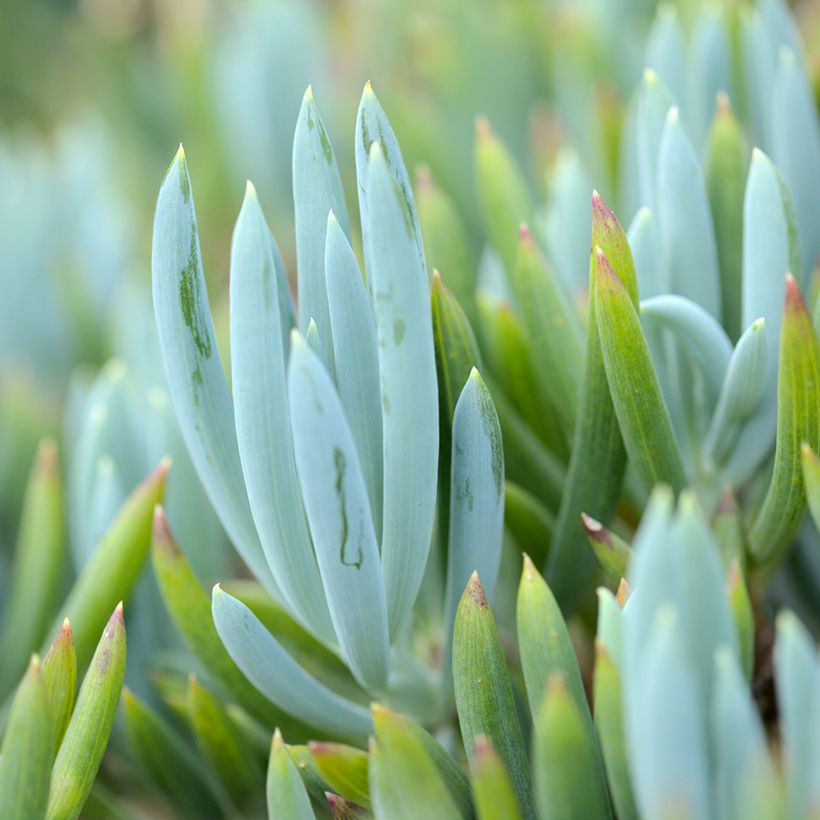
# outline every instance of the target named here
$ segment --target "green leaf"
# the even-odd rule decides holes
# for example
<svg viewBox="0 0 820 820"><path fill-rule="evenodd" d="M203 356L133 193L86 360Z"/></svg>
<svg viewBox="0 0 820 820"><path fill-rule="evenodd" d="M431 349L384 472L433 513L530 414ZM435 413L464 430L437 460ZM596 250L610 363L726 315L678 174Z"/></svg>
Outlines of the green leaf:
<svg viewBox="0 0 820 820"><path fill-rule="evenodd" d="M709 134L705 164L706 187L714 225L721 286L722 322L731 340L737 340L743 328L741 313L742 271L743 202L748 162L748 151L743 130L733 112L729 97L721 92L717 98L717 109Z"/></svg>
<svg viewBox="0 0 820 820"><path fill-rule="evenodd" d="M189 678L187 702L190 723L199 749L235 803L240 806L253 800L263 780L261 769L257 765L254 752L241 735L227 714L217 697L199 682L192 674Z"/></svg>
<svg viewBox="0 0 820 820"><path fill-rule="evenodd" d="M54 746L53 723L50 713L47 688L43 679L39 658L35 655L31 659L29 666L15 694L0 750L0 815L6 820L33 820L44 816L48 799L52 759Z"/></svg>
<svg viewBox="0 0 820 820"><path fill-rule="evenodd" d="M755 617L748 589L738 559L734 558L730 566L727 581L727 590L729 602L738 637L739 657L740 666L747 682L751 683L754 666L755 640Z"/></svg>
<svg viewBox="0 0 820 820"><path fill-rule="evenodd" d="M294 330L288 372L288 395L297 471L316 556L332 620L342 651L356 679L364 686L379 692L386 684L388 671L388 628L383 576L367 493L356 448L337 393L328 373L318 358Z"/></svg>
<svg viewBox="0 0 820 820"><path fill-rule="evenodd" d="M509 271L536 366L535 372L551 401L563 430L570 436L576 422L583 363L581 334L577 319L560 282L544 261L528 229L522 225L515 266Z"/></svg>
<svg viewBox="0 0 820 820"><path fill-rule="evenodd" d="M400 717L385 707L374 705L373 716L376 738L371 744L369 778L370 791L374 815L379 820L459 820L462 816L439 773L435 764L418 738L406 729Z"/></svg>
<svg viewBox="0 0 820 820"><path fill-rule="evenodd" d="M325 255L325 272L332 329L337 388L356 445L369 498L377 539L381 539L382 505L383 442L379 378L378 347L375 322L369 293L351 246L332 211L328 216Z"/></svg>
<svg viewBox="0 0 820 820"><path fill-rule="evenodd" d="M604 778L596 783L590 783L590 773L601 765L597 757L597 743L588 730L589 715L585 704L583 713L574 696L567 690L562 674L550 675L545 694L537 711L534 738L534 776L539 816L542 820L573 818L579 819L612 817Z"/></svg>
<svg viewBox="0 0 820 820"><path fill-rule="evenodd" d="M198 757L161 715L126 688L123 692L123 714L126 734L131 751L140 766L169 799L183 817L209 817L218 818L227 813L224 809L229 807L229 801L225 793L216 794L217 784L208 780Z"/></svg>
<svg viewBox="0 0 820 820"><path fill-rule="evenodd" d="M66 600L58 610L58 615L50 631L50 635L56 635L67 617L71 623L79 670L87 665L100 633L118 601L127 598L140 573L150 544L151 520L154 506L161 501L170 464L164 460L129 496L73 586Z"/></svg>
<svg viewBox="0 0 820 820"><path fill-rule="evenodd" d="M274 593L277 589L260 544L247 496L237 443L234 413L216 342L201 257L191 183L184 153L181 146L160 189L155 215L152 256L153 299L156 323L169 391L179 425L198 476L230 539L252 572Z"/></svg>
<svg viewBox="0 0 820 820"><path fill-rule="evenodd" d="M305 729L275 707L250 684L226 651L214 626L209 597L198 581L189 563L175 541L162 508L157 506L154 514L152 552L154 570L167 610L186 644L207 672L216 680L252 715L269 727L280 725L288 727L298 737Z"/></svg>
<svg viewBox="0 0 820 820"><path fill-rule="evenodd" d="M820 351L810 316L793 276L787 276L784 314L781 333L778 384L777 438L773 474L764 502L749 533L749 545L753 559L758 563L773 564L789 544L805 513L806 497L801 461L801 445L805 442L814 448L820 447Z"/></svg>
<svg viewBox="0 0 820 820"><path fill-rule="evenodd" d="M78 817L90 792L104 753L116 714L124 677L126 656L126 640L122 605L119 603L108 621L81 686L71 718L54 762L47 814L48 820L61 820Z"/></svg>
<svg viewBox="0 0 820 820"><path fill-rule="evenodd" d="M500 426L492 399L477 370L473 368L456 406L453 422L452 465L445 609L445 667L449 669L452 651L452 629L462 591L472 572L477 572L485 579L484 589L488 599L492 600L501 560L504 520L504 461Z"/></svg>
<svg viewBox="0 0 820 820"><path fill-rule="evenodd" d="M281 732L277 729L274 734L267 773L267 784L266 788L268 816L270 820L315 820L309 797L296 766L283 741Z"/></svg>
<svg viewBox="0 0 820 820"><path fill-rule="evenodd" d="M416 174L417 205L426 254L432 267L443 272L451 291L473 327L477 327L478 319L475 296L477 262L474 256L463 220L454 203L435 181L427 167L420 167Z"/></svg>
<svg viewBox="0 0 820 820"><path fill-rule="evenodd" d="M293 172L294 215L296 239L298 301L301 332L306 333L309 320L313 318L316 322L329 370L334 375L333 343L328 295L325 280L325 247L320 238L324 236L329 211L333 211L345 235L350 235L345 200L340 176L332 146L315 104L310 85L304 95L294 135L292 168ZM252 343L259 343L255 337Z"/></svg>
<svg viewBox="0 0 820 820"><path fill-rule="evenodd" d="M468 758L472 762L475 751L475 741L480 736L486 737L498 752L511 777L523 818L535 818L535 812L529 767L521 728L516 711L504 654L494 619L477 574L473 573L465 589L456 615L453 650L453 668L455 697L460 727Z"/></svg>
<svg viewBox="0 0 820 820"><path fill-rule="evenodd" d="M42 665L42 674L48 693L54 730L55 752L59 747L70 720L75 705L77 677L77 661L72 631L67 618L47 652Z"/></svg>
<svg viewBox="0 0 820 820"><path fill-rule="evenodd" d="M610 578L616 582L626 575L627 566L631 556L631 549L629 544L594 518L582 513L581 518L591 546L602 567Z"/></svg>
<svg viewBox="0 0 820 820"><path fill-rule="evenodd" d="M801 447L801 454L803 473L803 479L805 483L809 509L816 526L820 529L820 459L809 444L804 442Z"/></svg>
<svg viewBox="0 0 820 820"><path fill-rule="evenodd" d="M533 556L533 563L541 567L545 562L549 545L554 531L555 521L553 514L533 495L523 488L508 480L505 484L505 525L519 544L526 544Z"/></svg>
<svg viewBox="0 0 820 820"><path fill-rule="evenodd" d="M339 795L365 808L370 808L370 799L368 787L368 753L354 747L336 743L313 742L308 745L313 760L320 774L329 787Z"/></svg>
<svg viewBox="0 0 820 820"><path fill-rule="evenodd" d="M476 120L475 161L476 186L486 234L491 244L499 254L508 274L512 274L518 254L518 234L521 223L530 220L532 215L532 201L521 172L505 147L491 129L489 122L483 117Z"/></svg>
<svg viewBox="0 0 820 820"><path fill-rule="evenodd" d="M734 493L728 485L722 494L712 523L712 527L719 550L724 569L728 570L734 561L738 562L739 569L744 570L745 564L746 548L740 510Z"/></svg>
<svg viewBox="0 0 820 820"><path fill-rule="evenodd" d="M417 236L411 214L412 202L394 181L395 166L388 166L389 150L374 142L371 147L367 183L368 219L363 224L365 244L369 250L367 271L372 288L378 335L384 445L384 514L381 549L391 637L395 637L408 619L420 585L429 550L435 509L438 456L438 405L432 325L427 275L422 261L417 254Z"/></svg>
<svg viewBox="0 0 820 820"><path fill-rule="evenodd" d="M595 311L605 369L615 411L627 453L639 477L648 488L660 483L667 483L677 491L685 485L685 478L671 422L636 312L627 290L601 249L596 248Z"/></svg>
<svg viewBox="0 0 820 820"><path fill-rule="evenodd" d="M273 703L294 717L328 732L358 739L365 737L370 733L371 721L367 710L334 693L302 669L267 630L246 606L225 592L217 585L213 589L212 604L213 619L218 633L230 656L252 684Z"/></svg>
<svg viewBox="0 0 820 820"><path fill-rule="evenodd" d="M478 737L475 742L475 748L471 768L472 782L478 820L520 820L521 815L519 811L516 796L509 776L500 757L486 738Z"/></svg>
<svg viewBox="0 0 820 820"><path fill-rule="evenodd" d="M620 672L611 657L603 641L597 640L593 682L595 723L614 807L619 820L635 820L639 817L632 789L632 783L626 747Z"/></svg>
<svg viewBox="0 0 820 820"><path fill-rule="evenodd" d="M571 609L583 591L594 568L594 562L586 544L586 535L580 520L581 513L588 513L603 521L608 521L614 514L620 495L626 463L626 454L607 378L598 327L595 291L597 257L593 251L590 256L590 293L584 371L578 414L569 466L547 567L547 577L559 601L567 609ZM635 307L638 303L638 290L635 268L628 240L614 213L597 193L592 193L592 245L602 249Z"/></svg>
<svg viewBox="0 0 820 820"><path fill-rule="evenodd" d="M45 438L40 444L26 487L17 544L9 577L0 648L0 656L4 660L0 669L0 695L8 694L24 669L30 654L44 639L59 594L65 553L65 543L63 491L56 444Z"/></svg>
<svg viewBox="0 0 820 820"><path fill-rule="evenodd" d="M285 355L282 343L282 323L275 291L276 287L274 244L253 186L249 183L233 235L231 251L230 301L231 319L231 364L237 442L248 500L267 562L286 601L300 619L326 640L332 642L335 638L302 506L289 428ZM276 486L276 492L270 492L271 482ZM322 288L324 293L324 271L322 267Z"/></svg>

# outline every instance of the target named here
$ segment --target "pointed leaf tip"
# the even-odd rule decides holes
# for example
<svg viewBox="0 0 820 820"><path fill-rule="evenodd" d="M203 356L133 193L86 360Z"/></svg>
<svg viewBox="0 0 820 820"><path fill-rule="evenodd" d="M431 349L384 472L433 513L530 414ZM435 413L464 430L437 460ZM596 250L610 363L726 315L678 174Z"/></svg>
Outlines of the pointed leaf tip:
<svg viewBox="0 0 820 820"><path fill-rule="evenodd" d="M470 577L465 592L469 597L479 608L484 609L488 608L487 600L477 571L474 571Z"/></svg>

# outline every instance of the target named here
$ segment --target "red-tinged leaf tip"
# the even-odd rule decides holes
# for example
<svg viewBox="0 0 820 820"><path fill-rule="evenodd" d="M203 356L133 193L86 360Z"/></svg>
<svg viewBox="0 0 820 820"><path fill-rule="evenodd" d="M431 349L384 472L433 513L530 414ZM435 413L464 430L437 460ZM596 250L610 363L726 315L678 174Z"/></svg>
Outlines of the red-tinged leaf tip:
<svg viewBox="0 0 820 820"><path fill-rule="evenodd" d="M61 626L60 632L64 635L73 640L73 632L70 623L69 618L65 617Z"/></svg>
<svg viewBox="0 0 820 820"><path fill-rule="evenodd" d="M465 593L472 602L480 609L484 609L488 608L487 600L477 572L475 570L470 577L465 590Z"/></svg>
<svg viewBox="0 0 820 820"><path fill-rule="evenodd" d="M110 619L109 623L113 625L120 624L124 624L124 608L123 603L124 602L120 601L115 608Z"/></svg>
<svg viewBox="0 0 820 820"><path fill-rule="evenodd" d="M622 577L616 592L616 601L622 610L631 594L631 590L629 585L625 578Z"/></svg>
<svg viewBox="0 0 820 820"><path fill-rule="evenodd" d="M583 526L589 538L593 540L597 543L612 549L612 541L609 531L601 522L582 512L580 515Z"/></svg>
<svg viewBox="0 0 820 820"><path fill-rule="evenodd" d="M475 757L478 759L485 757L491 753L492 746L487 737L483 735L479 735L474 740L474 744Z"/></svg>
<svg viewBox="0 0 820 820"><path fill-rule="evenodd" d="M476 137L480 140L490 140L495 138L495 136L488 118L483 115L479 115L475 121L475 127Z"/></svg>
<svg viewBox="0 0 820 820"><path fill-rule="evenodd" d="M794 277L791 273L786 273L785 310L793 312L808 313L807 308L799 287Z"/></svg>
<svg viewBox="0 0 820 820"><path fill-rule="evenodd" d="M604 253L600 246L596 246L595 249L597 280L598 284L603 284L608 291L613 292L623 288L623 284Z"/></svg>
<svg viewBox="0 0 820 820"><path fill-rule="evenodd" d="M530 245L533 244L532 234L528 226L525 222L522 222L519 227L519 240L522 244L526 244Z"/></svg>

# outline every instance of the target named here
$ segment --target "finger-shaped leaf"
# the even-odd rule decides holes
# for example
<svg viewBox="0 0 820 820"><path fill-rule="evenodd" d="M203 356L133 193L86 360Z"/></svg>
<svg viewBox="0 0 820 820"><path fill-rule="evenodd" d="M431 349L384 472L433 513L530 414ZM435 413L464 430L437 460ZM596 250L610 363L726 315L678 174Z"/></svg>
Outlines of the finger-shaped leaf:
<svg viewBox="0 0 820 820"><path fill-rule="evenodd" d="M727 486L721 496L712 524L712 528L720 553L724 569L728 570L733 561L737 561L740 569L745 568L745 557L746 553L744 532L741 520L741 514L736 497L731 487Z"/></svg>
<svg viewBox="0 0 820 820"><path fill-rule="evenodd" d="M596 637L596 643L600 645L617 668L621 668L623 661L622 655L623 637L623 602L607 588L599 587L597 591L598 603L598 613ZM621 578L621 585L618 590L619 596L626 581Z"/></svg>
<svg viewBox="0 0 820 820"><path fill-rule="evenodd" d="M289 714L315 726L345 737L361 738L369 734L371 726L370 716L367 710L337 695L303 670L281 646L245 605L226 593L218 585L213 589L212 607L214 624L223 643L234 661L253 685L267 698Z"/></svg>
<svg viewBox="0 0 820 820"><path fill-rule="evenodd" d="M140 767L168 798L182 816L199 817L223 817L230 805L229 799L216 782L207 778L200 761L193 750L155 709L139 699L127 687L123 692L123 713L125 730L129 746Z"/></svg>
<svg viewBox="0 0 820 820"><path fill-rule="evenodd" d="M47 690L42 674L39 658L34 655L13 699L0 750L0 816L9 820L30 820L44 816L48 799L54 746L53 723L51 716Z"/></svg>
<svg viewBox="0 0 820 820"><path fill-rule="evenodd" d="M733 113L729 97L720 93L717 98L717 108L708 139L705 169L707 191L715 232L721 287L722 322L730 339L737 340L742 330L742 264L743 202L748 162L748 151L742 127Z"/></svg>
<svg viewBox="0 0 820 820"><path fill-rule="evenodd" d="M332 641L334 636L301 502L290 435L284 355L274 269L273 243L253 186L248 184L243 205L234 230L231 253L230 306L231 312L231 360L237 441L250 506L267 561L286 600L301 619L326 640ZM271 492L271 481L277 490Z"/></svg>
<svg viewBox="0 0 820 820"><path fill-rule="evenodd" d="M675 100L654 69L650 67L644 69L642 82L638 94L636 130L640 184L641 203L657 217L657 177L659 152L667 115ZM657 289L653 288L642 293L647 297L666 290L661 280L661 271L659 266ZM655 220L652 243L659 262L660 252L657 227Z"/></svg>
<svg viewBox="0 0 820 820"><path fill-rule="evenodd" d="M686 99L686 57L683 33L676 7L669 5L658 6L647 40L644 64L658 75L677 103L683 105Z"/></svg>
<svg viewBox="0 0 820 820"><path fill-rule="evenodd" d="M508 480L505 484L505 525L519 544L526 544L533 557L533 563L537 566L543 566L553 534L555 523L554 516L534 495Z"/></svg>
<svg viewBox="0 0 820 820"><path fill-rule="evenodd" d="M63 492L56 446L52 440L42 440L26 488L17 545L10 574L0 647L0 656L3 660L0 670L0 696L7 694L23 670L30 654L44 640L60 590L60 583L65 557L65 542Z"/></svg>
<svg viewBox="0 0 820 820"><path fill-rule="evenodd" d="M589 513L606 522L614 513L620 494L626 462L626 454L608 382L599 334L595 293L597 257L593 252L590 257L590 294L583 380L578 415L566 484L564 488L547 570L548 579L563 607L572 608L582 592L594 565L590 552L586 548L586 536L580 520L581 513ZM596 191L592 194L592 244L602 249L635 306L638 302L636 273L629 244L618 219Z"/></svg>
<svg viewBox="0 0 820 820"><path fill-rule="evenodd" d="M759 819L784 816L778 781L767 747L764 732L743 676L733 653L727 649L720 649L715 657L715 691L711 712L713 747L716 753L715 772L715 787L718 816L732 820L750 818Z"/></svg>
<svg viewBox="0 0 820 820"><path fill-rule="evenodd" d="M669 330L677 341L680 348L690 359L703 379L708 409L710 414L717 402L733 350L732 345L726 333L716 319L699 305L689 299L671 294L667 294L642 301L640 305L640 316L644 325L652 324Z"/></svg>
<svg viewBox="0 0 820 820"><path fill-rule="evenodd" d="M192 674L189 679L187 702L189 719L198 748L217 776L236 805L240 806L254 800L257 790L263 779L253 751L234 725L217 697L199 682Z"/></svg>
<svg viewBox="0 0 820 820"><path fill-rule="evenodd" d="M362 685L378 691L385 686L388 672L388 628L383 576L367 493L356 448L341 403L327 371L298 334L294 331L288 374L288 386L291 424L298 475L325 593L334 627L342 650L354 674Z"/></svg>
<svg viewBox="0 0 820 820"><path fill-rule="evenodd" d="M48 650L42 664L42 674L48 693L54 730L54 750L58 749L66 730L73 711L76 695L77 673L77 663L72 631L67 618Z"/></svg>
<svg viewBox="0 0 820 820"><path fill-rule="evenodd" d="M658 154L657 209L662 264L664 271L668 290L685 297L699 305L719 321L721 316L720 283L715 235L704 182L697 157L681 125L677 108L671 108L667 117Z"/></svg>
<svg viewBox="0 0 820 820"><path fill-rule="evenodd" d="M685 477L669 415L634 306L623 283L608 261L602 250L595 250L595 312L603 359L613 404L627 453L638 475L648 488L660 483L666 483L679 490L685 483Z"/></svg>
<svg viewBox="0 0 820 820"><path fill-rule="evenodd" d="M740 666L747 681L751 683L754 664L755 640L755 618L747 585L740 567L739 561L735 557L730 566L727 581L727 592L730 606L737 634Z"/></svg>
<svg viewBox="0 0 820 820"><path fill-rule="evenodd" d="M387 708L375 706L373 715L376 737L371 744L369 778L370 792L374 814L377 820L408 820L416 818L427 820L457 820L462 816L439 773L434 762L418 738L406 729L400 717Z"/></svg>
<svg viewBox="0 0 820 820"><path fill-rule="evenodd" d="M315 820L315 815L312 809L309 796L294 762L291 758L278 729L274 733L267 773L267 784L266 788L268 816L270 820Z"/></svg>
<svg viewBox="0 0 820 820"><path fill-rule="evenodd" d="M114 610L105 628L80 689L74 710L54 762L47 814L48 820L78 817L90 792L107 745L119 702L125 671L126 643L122 604Z"/></svg>
<svg viewBox="0 0 820 820"><path fill-rule="evenodd" d="M647 207L643 207L635 215L629 226L627 235L634 261L634 266L637 279L637 290L645 298L651 298L661 293L663 289L660 279L660 265L658 261L659 250L655 247L655 238L657 230L652 213Z"/></svg>
<svg viewBox="0 0 820 820"><path fill-rule="evenodd" d="M820 459L809 444L804 442L801 448L802 467L809 509L817 527L820 528Z"/></svg>
<svg viewBox="0 0 820 820"><path fill-rule="evenodd" d="M387 166L398 190L402 211L415 240L413 244L420 269L426 272L424 252L412 188L396 136L381 105L368 81L365 85L357 114L355 140L355 156L360 217L363 234L367 232L369 224L382 220L381 204L371 200L370 184L370 155L373 144L378 143ZM382 264L375 260L368 241L364 241L363 246L366 270L371 286L371 291L374 295L379 288L374 279L373 266ZM412 264L412 259L408 259L406 264Z"/></svg>
<svg viewBox="0 0 820 820"><path fill-rule="evenodd" d="M78 668L83 669L88 663L101 631L118 601L127 598L141 571L151 541L151 519L155 505L161 501L170 464L164 460L130 495L73 586L61 608L49 634L56 635L61 628L65 618L69 619L72 628Z"/></svg>
<svg viewBox="0 0 820 820"><path fill-rule="evenodd" d="M338 392L356 445L369 498L377 540L381 537L382 515L382 500L383 448L378 355L375 321L368 292L352 248L332 211L328 216L325 255L325 273L329 304Z"/></svg>
<svg viewBox="0 0 820 820"><path fill-rule="evenodd" d="M455 622L453 652L453 667L455 699L462 736L469 760L474 759L475 741L481 736L486 737L497 751L508 771L514 787L521 813L524 818L533 818L535 814L531 779L521 728L513 699L513 694L503 650L494 619L477 574L474 573L469 580L459 605Z"/></svg>
<svg viewBox="0 0 820 820"><path fill-rule="evenodd" d="M429 169L425 167L417 169L418 213L428 259L432 268L443 271L450 289L473 327L477 327L478 321L475 299L477 265L468 239L466 227L455 204L435 181Z"/></svg>
<svg viewBox="0 0 820 820"><path fill-rule="evenodd" d="M538 377L544 386L548 386L549 396L564 431L569 435L573 429L579 400L582 366L581 336L577 320L560 283L542 258L528 229L522 225L515 266L509 271L530 343Z"/></svg>
<svg viewBox="0 0 820 820"><path fill-rule="evenodd" d="M300 329L305 333L310 317L316 321L330 373L335 373L333 354L334 349L325 276L325 248L321 239L325 234L328 212L332 210L345 234L349 234L347 211L341 180L332 147L309 86L304 96L294 136L293 149L293 178L294 212L298 274L298 303L300 315Z"/></svg>
<svg viewBox="0 0 820 820"><path fill-rule="evenodd" d="M771 109L774 83L776 76L776 50L773 43L770 31L763 20L758 8L743 9L739 17L740 26L739 37L740 51L745 81L745 96L754 144L760 146L765 150L771 150L773 125Z"/></svg>
<svg viewBox="0 0 820 820"><path fill-rule="evenodd" d="M593 679L595 724L614 807L619 820L637 820L638 814L633 793L631 775L627 756L623 712L621 674L602 641L596 641L596 656Z"/></svg>
<svg viewBox="0 0 820 820"><path fill-rule="evenodd" d="M475 750L471 767L472 782L478 820L520 820L521 816L516 796L508 773L498 754L486 738L480 737L475 740Z"/></svg>
<svg viewBox="0 0 820 820"><path fill-rule="evenodd" d="M408 211L413 202L397 186L388 162L388 149L375 142L370 151L368 179L368 219L364 224L365 245L370 249L368 275L372 288L378 336L384 446L384 511L381 551L391 636L395 636L407 620L419 587L429 551L435 505L438 456L438 404L430 303L426 271L416 252L418 238Z"/></svg>
<svg viewBox="0 0 820 820"><path fill-rule="evenodd" d="M792 195L803 269L793 269L793 273L803 285L807 287L820 247L816 227L820 222L820 203L815 193L820 187L820 126L815 99L800 53L786 47L780 49L771 103L772 142L772 154Z"/></svg>
<svg viewBox="0 0 820 820"><path fill-rule="evenodd" d="M788 545L804 516L806 505L806 494L801 463L801 446L805 441L813 448L820 446L820 349L811 318L794 278L789 275L786 282L786 296L780 343L780 360L778 369L777 432L774 468L770 484L762 506L749 533L750 551L757 562L773 562Z"/></svg>
<svg viewBox="0 0 820 820"><path fill-rule="evenodd" d="M278 725L286 727L298 737L305 730L264 698L248 681L233 661L223 645L214 625L209 598L175 540L161 507L157 507L154 515L152 549L153 566L166 607L176 627L188 647L209 674L216 680L252 715L269 727Z"/></svg>
<svg viewBox="0 0 820 820"><path fill-rule="evenodd" d="M474 367L456 405L453 422L452 463L445 615L446 643L446 664L449 668L452 648L452 629L462 591L474 571L484 578L484 593L492 601L500 565L504 522L504 461L500 426L491 396L477 371Z"/></svg>
<svg viewBox="0 0 820 820"><path fill-rule="evenodd" d="M536 715L534 739L534 776L539 817L545 820L556 818L604 818L612 816L603 773L597 782L590 784L590 773L600 766L595 735L588 731L589 716L585 703L583 712L575 698L567 689L559 672L550 678Z"/></svg>
<svg viewBox="0 0 820 820"><path fill-rule="evenodd" d="M169 392L182 433L198 475L233 544L253 573L272 589L276 587L261 548L248 501L237 444L233 408L217 348L201 259L191 184L184 152L180 146L159 193L155 217L152 257L153 296L155 316Z"/></svg>
<svg viewBox="0 0 820 820"><path fill-rule="evenodd" d="M788 817L806 817L820 799L820 780L815 763L818 755L820 714L818 681L820 677L820 663L812 638L793 613L786 611L778 616L776 624L775 663L775 679L780 717L780 729L783 740Z"/></svg>
<svg viewBox="0 0 820 820"><path fill-rule="evenodd" d="M370 808L370 799L368 787L368 753L354 747L336 743L315 742L308 745L317 769L328 786L336 793L365 808Z"/></svg>
<svg viewBox="0 0 820 820"><path fill-rule="evenodd" d="M505 147L494 133L488 121L481 117L476 123L475 160L476 185L486 233L492 246L500 256L507 273L511 274L515 266L518 253L518 233L521 223L531 220L532 202L521 172Z"/></svg>
<svg viewBox="0 0 820 820"><path fill-rule="evenodd" d="M582 513L581 518L591 546L600 564L612 580L617 581L626 575L627 566L631 556L631 550L629 544L594 518Z"/></svg>
<svg viewBox="0 0 820 820"><path fill-rule="evenodd" d="M761 318L752 323L740 338L730 358L717 403L702 449L702 457L706 462L725 463L741 432L741 426L757 407L768 381L768 349L765 319Z"/></svg>

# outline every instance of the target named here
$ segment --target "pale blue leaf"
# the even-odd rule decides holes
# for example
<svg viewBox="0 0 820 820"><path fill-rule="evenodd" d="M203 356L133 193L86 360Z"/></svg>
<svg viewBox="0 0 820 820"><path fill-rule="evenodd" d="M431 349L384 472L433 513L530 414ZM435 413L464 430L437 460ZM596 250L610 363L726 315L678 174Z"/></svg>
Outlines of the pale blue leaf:
<svg viewBox="0 0 820 820"><path fill-rule="evenodd" d="M302 669L246 606L217 586L213 588L212 609L217 632L231 657L250 682L267 698L289 714L329 733L360 739L372 733L372 720L368 710L336 694Z"/></svg>
<svg viewBox="0 0 820 820"><path fill-rule="evenodd" d="M639 168L641 204L651 210L653 214L657 215L657 205L656 200L658 160L662 138L668 113L675 101L655 71L646 68L638 96L636 132Z"/></svg>
<svg viewBox="0 0 820 820"><path fill-rule="evenodd" d="M756 5L762 19L764 27L776 49L786 47L796 55L801 55L802 60L803 49L800 42L795 19L787 3L782 0L757 0Z"/></svg>
<svg viewBox="0 0 820 820"><path fill-rule="evenodd" d="M721 316L721 295L716 243L710 208L702 172L696 155L681 125L677 109L671 108L667 116L658 154L657 185L657 210L661 255L660 259L665 278L666 290L687 297L698 304L719 320Z"/></svg>
<svg viewBox="0 0 820 820"><path fill-rule="evenodd" d="M780 727L783 740L788 811L788 817L796 819L810 816L810 810L820 805L820 767L816 764L820 758L820 662L812 638L793 613L786 611L778 616L776 624L775 677L780 715Z"/></svg>
<svg viewBox="0 0 820 820"><path fill-rule="evenodd" d="M641 302L640 307L642 323L663 327L671 331L681 349L694 363L703 378L710 413L716 404L732 353L732 344L722 327L708 312L691 300L676 295L662 295Z"/></svg>
<svg viewBox="0 0 820 820"><path fill-rule="evenodd" d="M388 642L387 613L381 563L366 489L355 444L330 375L317 357L294 331L288 375L291 426L298 474L331 618L343 653L356 679L366 688L378 693L384 689L388 672Z"/></svg>
<svg viewBox="0 0 820 820"><path fill-rule="evenodd" d="M742 325L747 326L760 317L765 318L768 349L766 383L758 409L742 431L725 473L726 480L736 486L742 484L773 447L775 434L778 354L785 290L785 273L800 270L796 231L790 196L778 170L766 155L756 149L752 152L752 160L744 198Z"/></svg>
<svg viewBox="0 0 820 820"><path fill-rule="evenodd" d="M684 106L686 99L686 62L683 36L676 7L670 3L659 4L646 44L645 67L654 70L679 106Z"/></svg>
<svg viewBox="0 0 820 820"><path fill-rule="evenodd" d="M427 276L416 247L418 238L408 209L412 206L396 182L379 143L372 143L366 195L370 206L363 231L370 265L368 275L372 290L378 337L384 450L382 557L391 636L395 636L406 622L420 585L430 546L436 496L438 449L438 402L430 303Z"/></svg>
<svg viewBox="0 0 820 820"><path fill-rule="evenodd" d="M745 81L745 98L752 127L752 144L757 145L765 151L771 151L773 125L771 111L776 70L776 49L770 40L770 35L756 10L742 6L739 11L740 23L740 49Z"/></svg>
<svg viewBox="0 0 820 820"><path fill-rule="evenodd" d="M715 656L715 680L710 712L711 741L715 754L714 781L717 816L724 820L766 820L783 815L778 783L759 716L734 652L725 647L718 650Z"/></svg>
<svg viewBox="0 0 820 820"><path fill-rule="evenodd" d="M449 668L452 649L452 630L459 602L472 572L478 572L487 600L492 603L500 565L504 523L504 459L500 425L490 393L477 370L473 368L457 401L453 418L450 507L445 615L446 664Z"/></svg>
<svg viewBox="0 0 820 820"><path fill-rule="evenodd" d="M238 446L249 501L266 559L287 602L299 619L326 641L334 642L334 633L324 598L322 584L305 518L296 474L290 433L285 366L272 240L253 186L248 184L244 201L234 231L231 251L230 314L232 382Z"/></svg>
<svg viewBox="0 0 820 820"><path fill-rule="evenodd" d="M765 319L761 318L752 323L739 339L730 359L712 420L702 450L703 462L722 464L732 451L740 434L741 426L758 405L767 381L769 351L767 346Z"/></svg>
<svg viewBox="0 0 820 820"><path fill-rule="evenodd" d="M299 326L305 334L310 317L316 321L331 373L334 373L332 354L333 350L324 268L326 223L328 211L333 210L345 233L349 234L347 212L342 185L333 150L313 98L312 90L309 86L304 96L294 136L293 153L293 184L295 229L296 235L298 300L300 319Z"/></svg>
<svg viewBox="0 0 820 820"><path fill-rule="evenodd" d="M772 155L779 168L792 195L803 271L796 269L791 272L799 278L804 288L808 288L811 274L820 252L820 129L814 94L802 64L792 51L783 48L779 56L777 72L773 93L771 118L773 135Z"/></svg>
<svg viewBox="0 0 820 820"><path fill-rule="evenodd" d="M386 115L369 82L365 85L357 115L355 135L355 156L360 217L363 233L367 230L367 226L379 218L378 214L371 213L369 185L368 181L371 146L375 143L379 144L387 166L397 186L404 217L408 220L415 242L414 248L421 269L426 273L426 264L418 217L410 179L405 166L398 141ZM368 242L364 242L365 268L370 279L373 262ZM371 292L376 289L371 281Z"/></svg>
<svg viewBox="0 0 820 820"><path fill-rule="evenodd" d="M626 720L627 742L637 801L642 816L649 818L677 817L709 818L709 760L707 740L704 735L705 715L696 680L686 655L680 621L674 607L663 606L653 620L638 675L627 683L636 692L628 705Z"/></svg>
<svg viewBox="0 0 820 820"><path fill-rule="evenodd" d="M648 207L641 207L635 215L628 229L628 240L632 252L638 283L638 292L644 298L651 298L662 293L664 289L660 274L660 266L658 258L658 250L656 242L657 230L651 211Z"/></svg>
<svg viewBox="0 0 820 820"><path fill-rule="evenodd" d="M351 246L332 213L328 215L325 263L325 271L333 339L337 388L357 449L368 494L377 540L381 539L382 517L382 450L383 446L378 354L375 320L369 294Z"/></svg>
<svg viewBox="0 0 820 820"><path fill-rule="evenodd" d="M201 481L230 538L253 573L272 591L277 590L258 539L246 493L236 438L233 409L216 344L201 259L191 185L184 154L181 147L160 189L155 216L152 259L154 309L169 391L186 444Z"/></svg>
<svg viewBox="0 0 820 820"><path fill-rule="evenodd" d="M97 462L91 495L84 513L86 523L87 541L81 545L82 553L78 568L84 566L93 553L98 543L110 526L128 494L128 489L124 486L116 464L110 456L104 455Z"/></svg>

